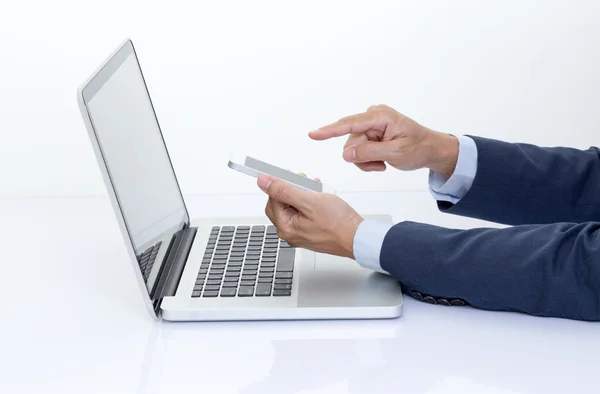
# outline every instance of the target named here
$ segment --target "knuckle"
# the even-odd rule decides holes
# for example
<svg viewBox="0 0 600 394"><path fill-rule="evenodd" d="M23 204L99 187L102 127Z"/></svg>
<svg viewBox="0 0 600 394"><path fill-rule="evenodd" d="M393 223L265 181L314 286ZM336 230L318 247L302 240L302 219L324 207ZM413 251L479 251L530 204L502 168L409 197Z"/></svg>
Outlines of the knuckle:
<svg viewBox="0 0 600 394"><path fill-rule="evenodd" d="M376 104L378 105L373 105L369 107L367 111L370 112L384 112L390 110L390 107L384 104Z"/></svg>
<svg viewBox="0 0 600 394"><path fill-rule="evenodd" d="M278 186L275 190L273 194L273 195L275 199L280 201L285 199L286 195L286 191L284 187L282 186Z"/></svg>
<svg viewBox="0 0 600 394"><path fill-rule="evenodd" d="M361 144L356 148L355 153L357 159L362 160L367 160L371 158L373 154L372 144Z"/></svg>

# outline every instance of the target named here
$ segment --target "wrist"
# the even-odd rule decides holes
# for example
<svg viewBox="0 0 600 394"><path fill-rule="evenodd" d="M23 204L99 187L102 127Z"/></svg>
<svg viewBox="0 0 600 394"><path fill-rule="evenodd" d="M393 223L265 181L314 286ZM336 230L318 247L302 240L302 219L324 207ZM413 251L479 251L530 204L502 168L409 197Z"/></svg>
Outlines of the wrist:
<svg viewBox="0 0 600 394"><path fill-rule="evenodd" d="M354 241L359 225L365 220L360 216L358 215L348 222L347 227L347 231L344 231L344 235L340 241L341 251L341 256L346 257L351 259L355 259L354 252Z"/></svg>
<svg viewBox="0 0 600 394"><path fill-rule="evenodd" d="M459 141L455 136L434 131L431 132L428 142L428 157L430 158L426 167L427 168L443 176L448 180L452 175L456 167L459 153Z"/></svg>

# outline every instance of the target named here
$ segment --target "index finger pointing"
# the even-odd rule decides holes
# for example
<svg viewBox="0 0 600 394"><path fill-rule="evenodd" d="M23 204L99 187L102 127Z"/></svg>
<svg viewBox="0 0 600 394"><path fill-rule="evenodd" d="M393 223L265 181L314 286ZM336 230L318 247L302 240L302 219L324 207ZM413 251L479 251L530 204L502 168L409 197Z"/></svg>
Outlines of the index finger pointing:
<svg viewBox="0 0 600 394"><path fill-rule="evenodd" d="M315 140L324 140L349 134L362 133L372 129L384 131L387 123L380 113L372 111L349 116L341 119L331 124L310 132L309 137Z"/></svg>

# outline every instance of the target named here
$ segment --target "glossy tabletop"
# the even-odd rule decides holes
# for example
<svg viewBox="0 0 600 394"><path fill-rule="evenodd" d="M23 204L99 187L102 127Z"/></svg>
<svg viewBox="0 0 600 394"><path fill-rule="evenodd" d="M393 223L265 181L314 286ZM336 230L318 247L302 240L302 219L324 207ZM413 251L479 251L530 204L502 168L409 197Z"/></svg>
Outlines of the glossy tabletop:
<svg viewBox="0 0 600 394"><path fill-rule="evenodd" d="M309 321L208 323L169 323L152 320L146 312L108 198L23 198L0 200L0 236L3 253L1 260L0 393L285 393L599 393L600 324L532 317L520 314L482 311L467 307L447 307L420 303L406 296L402 318L376 321ZM412 220L459 228L491 224L440 214L426 192L341 194L361 213L390 213L395 221ZM191 216L237 216L262 215L265 197L259 194L191 196L186 199Z"/></svg>

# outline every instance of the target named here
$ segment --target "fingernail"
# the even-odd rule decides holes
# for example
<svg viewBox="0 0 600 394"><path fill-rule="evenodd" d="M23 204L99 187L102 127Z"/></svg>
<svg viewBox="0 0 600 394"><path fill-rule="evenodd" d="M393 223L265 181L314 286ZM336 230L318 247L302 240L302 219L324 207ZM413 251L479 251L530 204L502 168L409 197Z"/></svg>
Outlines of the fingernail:
<svg viewBox="0 0 600 394"><path fill-rule="evenodd" d="M269 187L271 183L272 182L270 178L265 176L261 176L258 180L258 186L264 191L266 191Z"/></svg>
<svg viewBox="0 0 600 394"><path fill-rule="evenodd" d="M350 162L354 162L356 159L356 155L355 148L353 147L349 147L345 149L343 153L343 157L346 161Z"/></svg>

